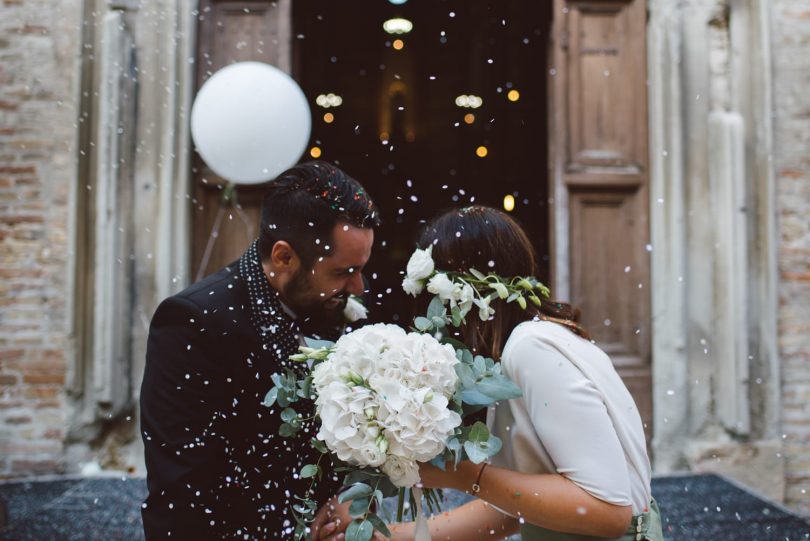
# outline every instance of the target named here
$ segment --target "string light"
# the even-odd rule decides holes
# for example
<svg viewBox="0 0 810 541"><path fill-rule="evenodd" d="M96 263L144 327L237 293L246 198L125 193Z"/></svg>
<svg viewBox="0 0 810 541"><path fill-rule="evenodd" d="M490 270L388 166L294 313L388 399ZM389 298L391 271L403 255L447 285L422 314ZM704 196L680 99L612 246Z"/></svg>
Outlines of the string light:
<svg viewBox="0 0 810 541"><path fill-rule="evenodd" d="M312 158L316 158L316 159L320 157L322 153L321 149L319 147L315 146L310 149L310 155Z"/></svg>
<svg viewBox="0 0 810 541"><path fill-rule="evenodd" d="M485 158L488 154L488 150L486 146L480 145L482 146L477 147L476 151L476 155L481 158Z"/></svg>
<svg viewBox="0 0 810 541"><path fill-rule="evenodd" d="M343 101L342 97L333 93L326 94L320 94L316 99L316 104L321 107L326 108L334 107L338 107L342 105Z"/></svg>
<svg viewBox="0 0 810 541"><path fill-rule="evenodd" d="M460 95L455 98L455 104L460 107L476 109L482 106L483 100L481 97L473 95Z"/></svg>
<svg viewBox="0 0 810 541"><path fill-rule="evenodd" d="M403 18L394 18L386 20L383 24L383 28L386 33L391 34L408 34L413 28L413 24L410 20Z"/></svg>

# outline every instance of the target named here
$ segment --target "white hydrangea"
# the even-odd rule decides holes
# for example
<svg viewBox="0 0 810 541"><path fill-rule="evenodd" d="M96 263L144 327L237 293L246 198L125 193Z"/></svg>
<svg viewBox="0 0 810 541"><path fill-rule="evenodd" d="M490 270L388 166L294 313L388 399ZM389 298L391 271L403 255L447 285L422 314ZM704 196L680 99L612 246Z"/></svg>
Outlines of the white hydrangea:
<svg viewBox="0 0 810 541"><path fill-rule="evenodd" d="M419 333L407 333L396 325L376 324L366 326L340 338L328 358L313 370L313 384L317 393L316 405L321 424L317 437L342 461L361 467L381 467L396 486L411 486L419 480L417 462L429 461L443 451L447 440L461 423L461 417L449 407L449 401L457 389L458 380L454 367L458 362L452 346L441 344L431 336Z"/></svg>

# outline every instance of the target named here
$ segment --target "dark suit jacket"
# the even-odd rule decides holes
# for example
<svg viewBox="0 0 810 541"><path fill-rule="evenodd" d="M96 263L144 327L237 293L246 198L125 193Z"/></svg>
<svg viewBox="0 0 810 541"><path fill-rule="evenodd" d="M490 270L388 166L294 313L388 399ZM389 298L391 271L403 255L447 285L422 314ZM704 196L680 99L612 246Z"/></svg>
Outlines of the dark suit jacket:
<svg viewBox="0 0 810 541"><path fill-rule="evenodd" d="M318 454L308 445L313 432L286 439L278 435L280 407L268 408L261 405L267 391L272 387L271 375L278 370L275 355L262 349L259 335L251 323L249 297L245 283L236 277L238 265L234 264L162 302L153 317L148 340L145 372L140 395L142 436L144 440L149 494L142 510L146 539L262 539L289 538L295 525L290 509L296 495L304 495L310 481L293 479L303 465L316 462ZM320 483L316 497L322 503L339 488L326 456L326 474Z"/></svg>

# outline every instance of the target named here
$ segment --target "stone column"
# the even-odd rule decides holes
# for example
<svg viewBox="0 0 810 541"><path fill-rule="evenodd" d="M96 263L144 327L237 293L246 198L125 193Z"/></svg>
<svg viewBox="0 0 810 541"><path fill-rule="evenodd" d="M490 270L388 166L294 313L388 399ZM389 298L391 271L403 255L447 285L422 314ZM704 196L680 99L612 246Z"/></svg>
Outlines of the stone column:
<svg viewBox="0 0 810 541"><path fill-rule="evenodd" d="M656 471L663 472L686 469L724 472L776 499L782 499L783 473L778 435L779 371L775 347L775 255L770 130L770 50L768 40L768 2L761 0L692 0L678 3L650 0L649 45L651 142L651 205L653 257L653 349L655 428L653 442Z"/></svg>

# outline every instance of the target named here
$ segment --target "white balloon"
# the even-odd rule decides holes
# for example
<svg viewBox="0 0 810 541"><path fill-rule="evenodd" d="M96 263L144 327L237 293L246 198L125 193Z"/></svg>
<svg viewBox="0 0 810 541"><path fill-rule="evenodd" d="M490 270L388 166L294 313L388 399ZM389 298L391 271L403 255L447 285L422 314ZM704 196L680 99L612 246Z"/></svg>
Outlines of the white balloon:
<svg viewBox="0 0 810 541"><path fill-rule="evenodd" d="M218 175L233 182L251 184L268 181L296 163L307 146L311 130L311 114L307 99L300 87L290 76L273 66L258 62L241 62L222 68L206 81L195 98L191 113L191 133L198 152L208 166Z"/></svg>

